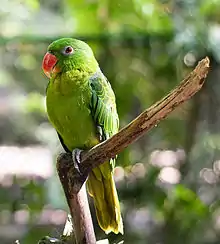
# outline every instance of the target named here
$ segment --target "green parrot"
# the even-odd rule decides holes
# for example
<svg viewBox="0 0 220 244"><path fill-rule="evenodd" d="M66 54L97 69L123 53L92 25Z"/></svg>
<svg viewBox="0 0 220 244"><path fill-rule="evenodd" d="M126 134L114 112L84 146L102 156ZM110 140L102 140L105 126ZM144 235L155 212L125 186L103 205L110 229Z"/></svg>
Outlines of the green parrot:
<svg viewBox="0 0 220 244"><path fill-rule="evenodd" d="M55 41L50 44L43 60L42 67L44 72L49 79L46 95L46 103L48 116L50 121L57 132L62 145L66 151L72 152L77 148L83 150L89 149L102 141L107 139L118 132L119 125L119 121L116 107L115 96L110 84L100 69L92 50L85 42L70 38L63 38ZM93 199L99 226L106 232L123 233L123 224L120 210L120 206L113 177L113 172L115 164L115 159L111 159L92 170L87 180L87 188L90 195Z"/></svg>

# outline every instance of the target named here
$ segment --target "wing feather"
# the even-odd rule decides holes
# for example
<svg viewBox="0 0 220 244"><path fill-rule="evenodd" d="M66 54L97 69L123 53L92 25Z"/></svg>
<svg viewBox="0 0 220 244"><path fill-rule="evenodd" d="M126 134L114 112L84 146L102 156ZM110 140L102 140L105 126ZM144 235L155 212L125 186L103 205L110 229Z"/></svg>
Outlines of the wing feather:
<svg viewBox="0 0 220 244"><path fill-rule="evenodd" d="M119 120L116 107L115 96L110 84L106 78L101 72L97 72L97 73L93 75L90 79L90 83L92 94L91 102L90 104L91 114L92 114L95 125L98 129L97 130L101 139L101 141L103 141L107 139L113 135L118 132L119 126ZM111 166L114 167L114 160L111 160ZM101 127L101 132L100 130Z"/></svg>

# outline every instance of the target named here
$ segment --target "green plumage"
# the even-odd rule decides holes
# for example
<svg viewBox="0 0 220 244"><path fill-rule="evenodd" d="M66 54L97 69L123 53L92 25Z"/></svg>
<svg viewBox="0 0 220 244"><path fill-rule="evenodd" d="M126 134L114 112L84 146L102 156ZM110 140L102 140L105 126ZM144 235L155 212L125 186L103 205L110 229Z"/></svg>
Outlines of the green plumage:
<svg viewBox="0 0 220 244"><path fill-rule="evenodd" d="M71 151L76 148L83 149L88 149L102 141L110 137L118 131L119 122L116 108L115 97L110 84L102 73L90 47L85 43L81 41L69 38L63 38L54 42L48 47L48 51L56 57L58 61L56 67L60 71L52 73L47 90L47 110L49 119L57 131L65 148ZM113 159L96 168L91 172L87 181L87 186L89 193L93 198L97 217L100 227L107 233L112 231L116 233L120 232L123 233L123 226L120 211L120 207L113 177L113 172L115 160ZM66 47L73 47L73 53L65 53Z"/></svg>

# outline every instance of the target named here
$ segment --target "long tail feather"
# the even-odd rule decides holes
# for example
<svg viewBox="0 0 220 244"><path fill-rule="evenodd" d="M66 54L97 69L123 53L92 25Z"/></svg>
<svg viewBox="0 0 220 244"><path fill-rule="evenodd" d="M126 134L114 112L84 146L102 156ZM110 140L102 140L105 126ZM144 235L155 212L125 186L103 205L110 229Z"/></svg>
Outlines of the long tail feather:
<svg viewBox="0 0 220 244"><path fill-rule="evenodd" d="M108 235L111 231L117 234L119 233L123 234L123 224L120 210L120 206L113 176L113 174L107 166L106 169L110 172L107 174L103 174L101 168L97 167L91 172L87 181L87 186L89 194L91 195L94 201L98 222L100 226ZM106 162L103 166L110 162Z"/></svg>

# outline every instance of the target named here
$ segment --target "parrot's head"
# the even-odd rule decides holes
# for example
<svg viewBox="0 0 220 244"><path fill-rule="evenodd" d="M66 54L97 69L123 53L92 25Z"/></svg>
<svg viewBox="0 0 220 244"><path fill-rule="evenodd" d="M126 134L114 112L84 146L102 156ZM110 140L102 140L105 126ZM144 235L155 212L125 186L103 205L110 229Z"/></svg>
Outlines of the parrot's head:
<svg viewBox="0 0 220 244"><path fill-rule="evenodd" d="M51 78L52 75L57 73L70 71L75 69L76 70L90 72L96 72L98 68L98 64L93 54L93 52L89 45L82 41L76 39L70 38L63 38L55 41L50 44L44 57L42 64L42 68L47 77Z"/></svg>

